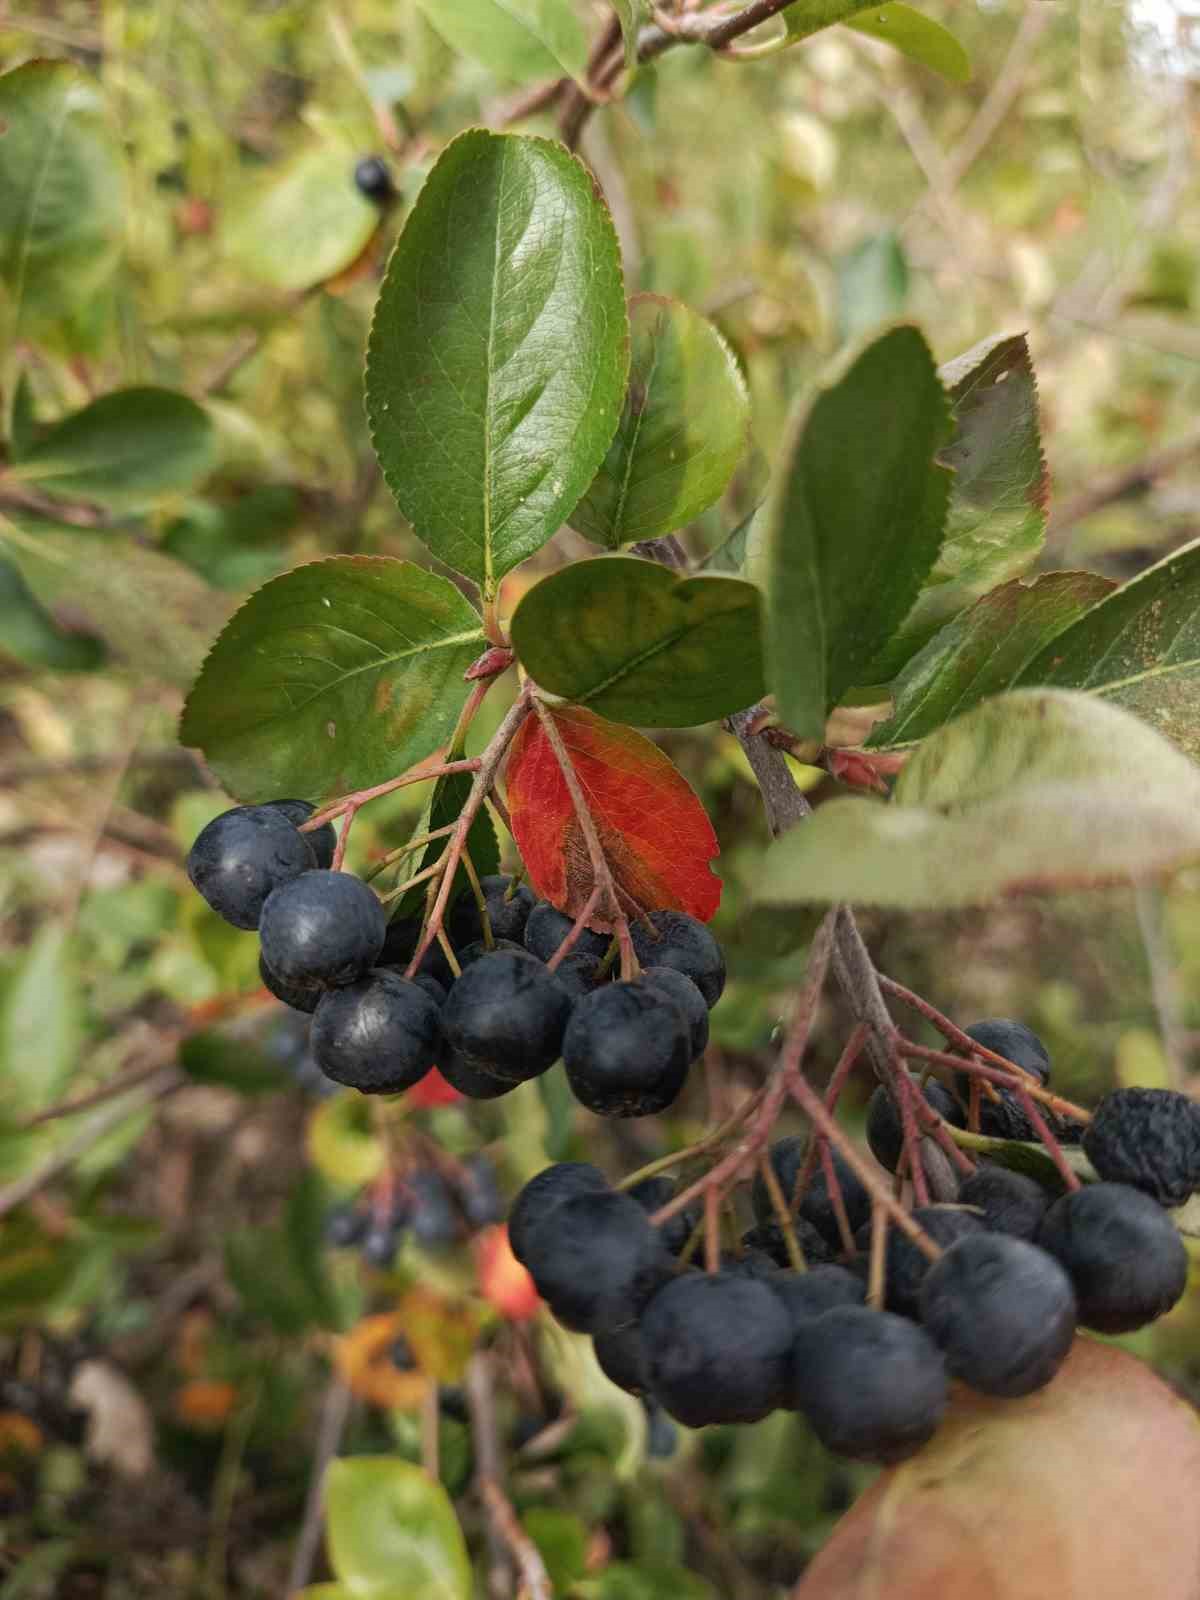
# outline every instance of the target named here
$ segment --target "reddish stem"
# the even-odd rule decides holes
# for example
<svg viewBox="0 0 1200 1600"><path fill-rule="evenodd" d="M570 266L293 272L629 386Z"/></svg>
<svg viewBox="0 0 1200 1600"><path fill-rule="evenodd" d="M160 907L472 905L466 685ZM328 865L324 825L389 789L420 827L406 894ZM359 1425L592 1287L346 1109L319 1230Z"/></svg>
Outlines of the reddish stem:
<svg viewBox="0 0 1200 1600"><path fill-rule="evenodd" d="M821 1163L831 1204L834 1212L843 1246L847 1255L853 1258L857 1252L853 1231L850 1225L844 1197L836 1171L828 1141L822 1137L818 1142Z"/></svg>
<svg viewBox="0 0 1200 1600"><path fill-rule="evenodd" d="M915 1089L904 1066L897 1057L896 1062L897 1070L895 1081L897 1086L902 1133L903 1149L907 1157L909 1174L913 1189L913 1197L916 1204L922 1206L929 1204L928 1186L920 1149L920 1138L912 1100Z"/></svg>
<svg viewBox="0 0 1200 1600"><path fill-rule="evenodd" d="M594 915L599 905L602 893L601 889L597 884L570 931L546 964L548 970L554 971L577 944L583 933L587 930L590 918Z"/></svg>
<svg viewBox="0 0 1200 1600"><path fill-rule="evenodd" d="M1035 1132L1053 1161L1068 1190L1075 1190L1081 1187L1080 1181L1067 1162L1058 1141L1041 1115L1023 1084L1016 1084L1014 1090Z"/></svg>
<svg viewBox="0 0 1200 1600"><path fill-rule="evenodd" d="M897 1040L897 1048L902 1056L915 1058L978 1079L982 1082L1025 1092L1056 1114L1084 1122L1092 1120L1089 1111L1044 1089L1041 1084L1001 1057L994 1058L1002 1063L1003 1069L921 1045L902 1037Z"/></svg>

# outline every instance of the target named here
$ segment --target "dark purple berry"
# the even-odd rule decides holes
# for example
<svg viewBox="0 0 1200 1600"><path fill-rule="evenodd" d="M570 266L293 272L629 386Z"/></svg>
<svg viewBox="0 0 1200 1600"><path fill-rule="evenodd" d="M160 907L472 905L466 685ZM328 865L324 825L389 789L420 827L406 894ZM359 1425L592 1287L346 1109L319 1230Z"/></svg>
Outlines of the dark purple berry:
<svg viewBox="0 0 1200 1600"><path fill-rule="evenodd" d="M687 1024L679 1007L661 991L636 981L607 984L574 1004L562 1045L563 1061L572 1090L581 1103L599 1115L622 1117L644 1116L663 1111L676 1099L686 1080L690 1059Z"/></svg>
<svg viewBox="0 0 1200 1600"><path fill-rule="evenodd" d="M675 1263L639 1206L628 1195L609 1191L580 1193L563 1200L529 1228L522 1241L524 1263L539 1292L559 1321L576 1332L603 1333L635 1321L648 1299L671 1273Z"/></svg>
<svg viewBox="0 0 1200 1600"><path fill-rule="evenodd" d="M689 1031L689 1044L690 1057L693 1062L702 1055L708 1043L710 1027L708 1009L703 996L692 980L681 972L669 967L648 967L640 975L640 981L670 998L682 1012Z"/></svg>
<svg viewBox="0 0 1200 1600"><path fill-rule="evenodd" d="M532 891L524 883L513 888L513 879L506 875L488 875L480 881L488 914L489 925L494 939L521 943L528 918L536 902ZM447 931L455 946L468 944L482 938L483 930L478 904L472 893L465 893L456 900L449 915Z"/></svg>
<svg viewBox="0 0 1200 1600"><path fill-rule="evenodd" d="M1034 1239L1053 1196L1030 1176L985 1162L962 1184L958 1197L959 1204L978 1210L986 1227L991 1231L1027 1240Z"/></svg>
<svg viewBox="0 0 1200 1600"><path fill-rule="evenodd" d="M566 915L547 902L538 902L528 913L523 936L526 949L544 963L549 961L573 929L575 919ZM611 941L611 937L585 928L569 954L587 956L598 962L606 955Z"/></svg>
<svg viewBox="0 0 1200 1600"><path fill-rule="evenodd" d="M354 181L360 193L367 199L382 208L390 204L396 199L396 192L389 168L381 157L372 155L359 159L354 170Z"/></svg>
<svg viewBox="0 0 1200 1600"><path fill-rule="evenodd" d="M648 1303L640 1321L652 1394L671 1416L688 1427L759 1421L784 1400L787 1391L794 1330L789 1313L768 1282L752 1276L723 1271L713 1274L689 1272L666 1284Z"/></svg>
<svg viewBox="0 0 1200 1600"><path fill-rule="evenodd" d="M325 823L321 827L303 834L312 849L317 867L326 869L331 868L337 844L337 833L332 823ZM269 801L269 807L280 812L298 829L314 815L316 808L307 801L293 799Z"/></svg>
<svg viewBox="0 0 1200 1600"><path fill-rule="evenodd" d="M525 951L492 951L469 966L453 985L441 1015L442 1029L449 1046L484 1071L512 1084L542 1074L558 1059L571 1006L567 992L551 972Z"/></svg>
<svg viewBox="0 0 1200 1600"><path fill-rule="evenodd" d="M526 1265L525 1244L531 1230L562 1202L579 1194L609 1192L609 1183L599 1169L589 1163L565 1162L545 1167L526 1183L515 1199L510 1210L508 1223L509 1245L516 1258Z"/></svg>
<svg viewBox="0 0 1200 1600"><path fill-rule="evenodd" d="M328 1076L363 1093L396 1094L413 1086L429 1071L437 1056L440 1039L437 1006L423 988L386 969L376 969L354 984L327 992L317 1007L312 1026L311 1045L315 1061Z"/></svg>
<svg viewBox="0 0 1200 1600"><path fill-rule="evenodd" d="M212 820L200 833L188 853L187 870L190 881L216 913L234 926L246 930L258 928L264 905L271 892L314 868L315 854L307 836L300 834L284 813L270 805L233 807Z"/></svg>
<svg viewBox="0 0 1200 1600"><path fill-rule="evenodd" d="M724 958L719 945L706 925L682 912L665 910L651 913L648 919L634 923L631 929L635 952L642 967L669 967L683 973L695 983L710 1010L716 1003L724 988L726 973Z"/></svg>
<svg viewBox="0 0 1200 1600"><path fill-rule="evenodd" d="M866 1136L870 1150L881 1166L893 1173L897 1170L903 1150L903 1132L899 1113L886 1089L880 1084L873 1092L867 1109ZM929 1079L922 1089L924 1099L947 1123L957 1127L966 1127L966 1114L954 1095L937 1080Z"/></svg>
<svg viewBox="0 0 1200 1600"><path fill-rule="evenodd" d="M1159 1318L1181 1298L1187 1283L1189 1255L1165 1211L1143 1191L1124 1185L1104 1182L1088 1185L1061 1197L1048 1209L1036 1242L1056 1257L1070 1276L1078 1303L1079 1322L1107 1335L1130 1332Z"/></svg>
<svg viewBox="0 0 1200 1600"><path fill-rule="evenodd" d="M387 932L384 910L372 889L352 874L311 869L274 890L264 904L259 928L263 956L269 968L283 983L335 987L353 983L375 965Z"/></svg>

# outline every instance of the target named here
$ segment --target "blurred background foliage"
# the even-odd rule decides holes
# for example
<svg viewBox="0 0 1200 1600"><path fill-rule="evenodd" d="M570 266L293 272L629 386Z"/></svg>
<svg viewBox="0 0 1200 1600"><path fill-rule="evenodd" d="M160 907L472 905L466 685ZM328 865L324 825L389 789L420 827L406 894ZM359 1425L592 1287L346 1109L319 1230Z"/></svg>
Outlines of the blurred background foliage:
<svg viewBox="0 0 1200 1600"><path fill-rule="evenodd" d="M829 1460L794 1417L691 1436L658 1428L600 1375L584 1342L538 1322L506 1322L481 1292L472 1247L423 1252L410 1238L389 1270L324 1243L325 1214L378 1173L385 1136L409 1152L430 1135L452 1156L492 1150L509 1192L549 1158L590 1157L619 1172L697 1136L734 1084L756 1082L797 970L796 929L747 912L764 834L756 793L734 740L713 728L662 737L718 825L731 984L715 1016L712 1062L669 1118L600 1128L550 1077L491 1106L393 1109L383 1132L349 1094L327 1098L306 1064L302 1022L261 1001L253 942L221 924L187 887L182 856L201 824L228 802L173 737L181 691L237 598L279 570L339 550L425 557L380 486L361 411L361 358L379 271L423 175L447 138L480 119L499 125L527 87L450 52L413 0L19 0L0 10L0 70L40 57L76 66L67 119L77 161L64 209L70 272L39 271L0 301L5 451L0 491L0 1597L284 1594L319 1440L336 1424L343 1454L421 1456L422 1413L475 1550L482 1522L467 1493L473 1448L460 1393L465 1354L480 1328L496 1353L498 1422L512 1497L564 1593L601 1599L784 1594L870 1474ZM754 398L754 445L726 500L687 533L694 552L716 545L756 504L792 398L845 343L900 315L920 321L943 361L996 331L1029 330L1054 490L1042 568L1086 566L1123 579L1200 532L1200 182L1200 16L1181 0L928 0L974 62L969 85L950 83L844 28L752 64L682 47L640 74L626 102L593 116L582 144L615 212L630 286L677 296L716 319L742 361ZM880 966L960 1018L1016 1014L1046 1037L1063 1093L1087 1101L1112 1083L1189 1084L1200 1039L1200 874L1169 893L1117 891L967 914L865 919ZM367 1312L430 1322L410 1393L331 1379L331 1356ZM1189 1391L1200 1392L1200 1297L1191 1295L1161 1326L1126 1341ZM176 391L196 403L173 412L160 396L90 418L90 465L63 476L56 421L131 387ZM421 806L410 790L369 809L354 831L353 865L406 838ZM382 213L354 188L355 161L375 151L389 162L399 199ZM507 590L589 546L567 529ZM817 1055L830 1064L844 1032L831 1000ZM608 7L580 2L580 16L596 31ZM119 1080L128 1092L89 1106L87 1096ZM431 1374L443 1382L440 1418L426 1398Z"/></svg>

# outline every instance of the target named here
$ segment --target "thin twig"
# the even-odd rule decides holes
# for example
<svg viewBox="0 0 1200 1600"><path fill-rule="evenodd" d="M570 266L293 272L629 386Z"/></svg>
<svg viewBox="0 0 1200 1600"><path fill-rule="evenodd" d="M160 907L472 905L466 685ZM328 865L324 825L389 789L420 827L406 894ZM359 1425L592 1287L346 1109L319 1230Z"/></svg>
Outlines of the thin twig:
<svg viewBox="0 0 1200 1600"><path fill-rule="evenodd" d="M553 1600L553 1593L545 1567L536 1545L521 1526L502 1486L501 1463L493 1393L490 1359L486 1353L477 1350L468 1363L466 1386L476 1467L476 1486L487 1515L489 1538L495 1553L510 1557L521 1576L528 1600Z"/></svg>
<svg viewBox="0 0 1200 1600"><path fill-rule="evenodd" d="M310 1479L301 1526L289 1573L288 1594L294 1597L308 1582L321 1541L324 1481L329 1464L337 1454L352 1409L353 1397L350 1389L341 1378L336 1376L330 1379L323 1399Z"/></svg>
<svg viewBox="0 0 1200 1600"><path fill-rule="evenodd" d="M1142 457L1127 466L1093 476L1086 488L1057 505L1048 522L1046 538L1051 539L1105 507L1131 494L1149 489L1160 479L1175 471L1200 453L1200 426L1186 432L1177 439Z"/></svg>

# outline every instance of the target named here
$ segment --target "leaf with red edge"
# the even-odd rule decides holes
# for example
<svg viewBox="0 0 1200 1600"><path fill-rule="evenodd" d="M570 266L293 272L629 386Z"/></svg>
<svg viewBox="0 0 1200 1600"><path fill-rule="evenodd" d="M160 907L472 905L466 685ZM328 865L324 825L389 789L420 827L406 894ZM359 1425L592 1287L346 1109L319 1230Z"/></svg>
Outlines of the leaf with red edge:
<svg viewBox="0 0 1200 1600"><path fill-rule="evenodd" d="M551 713L572 762L615 882L628 913L674 908L708 922L720 902L721 883L708 864L720 851L714 830L697 796L668 758L648 738L626 726L612 723L582 707L556 705ZM594 872L563 774L540 720L532 715L522 725L511 748L507 770L507 802L514 834L530 879L539 894L565 913L576 917L584 908L594 887ZM611 920L596 916L590 925L605 932L611 929Z"/></svg>

